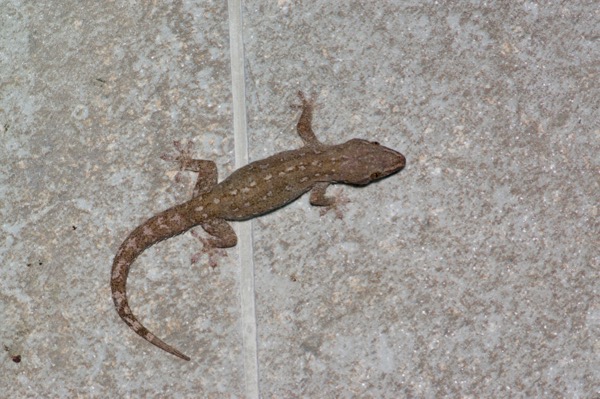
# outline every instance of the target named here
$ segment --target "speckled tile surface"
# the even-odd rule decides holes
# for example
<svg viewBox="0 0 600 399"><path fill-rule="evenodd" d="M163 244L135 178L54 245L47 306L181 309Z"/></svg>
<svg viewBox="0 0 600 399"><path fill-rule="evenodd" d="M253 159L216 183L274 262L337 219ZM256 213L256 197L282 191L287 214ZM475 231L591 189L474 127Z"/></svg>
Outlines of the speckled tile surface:
<svg viewBox="0 0 600 399"><path fill-rule="evenodd" d="M243 3L248 144L251 161L302 145L295 133L297 90L318 93L315 133L330 144L358 137L376 141L405 153L408 167L397 175L364 188L342 187L332 190L348 200L342 219L309 206L306 196L286 208L252 221L260 395L264 398L558 397L589 398L600 397L599 171L600 48L598 7L593 0L569 3L504 2L485 4L463 1L451 4L424 2L263 2ZM112 259L120 243L133 228L154 213L190 198L194 178L159 158L173 150L173 140L193 140L197 157L216 161L221 179L234 170L228 13L224 2L64 2L39 3L0 0L0 213L0 345L0 385L14 397L252 397L245 368L241 321L255 316L241 313L239 269L253 264L229 249L216 269L189 260L202 246L189 233L159 244L142 255L132 269L129 292L133 309L149 328L193 358L184 362L153 348L126 328L113 309L108 281Z"/></svg>

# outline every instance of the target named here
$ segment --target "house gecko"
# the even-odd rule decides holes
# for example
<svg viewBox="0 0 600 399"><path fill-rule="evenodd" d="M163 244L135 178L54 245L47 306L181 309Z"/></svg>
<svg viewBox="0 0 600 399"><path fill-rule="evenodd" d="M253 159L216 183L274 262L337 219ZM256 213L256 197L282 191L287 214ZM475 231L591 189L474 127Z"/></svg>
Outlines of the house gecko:
<svg viewBox="0 0 600 399"><path fill-rule="evenodd" d="M308 99L299 91L302 112L297 125L297 132L305 144L302 148L278 153L265 159L253 162L235 171L219 184L216 165L213 161L192 159L188 152L178 147L180 154L176 159L180 164L182 170L197 172L198 176L191 200L166 210L152 217L131 232L119 248L113 262L110 282L114 304L121 319L136 333L154 345L184 360L191 360L188 356L159 339L140 323L133 313L128 303L126 291L127 278L132 264L143 251L162 240L181 234L194 227L199 225L212 237L204 241L204 250L233 247L237 242L237 237L233 229L226 221L240 221L250 219L284 206L310 191L310 203L315 206L334 207L336 203L335 199L326 195L328 185L337 183L362 186L395 173L405 167L405 157L400 153L373 142L360 139L353 139L339 145L326 145L319 141L312 129L314 97Z"/></svg>

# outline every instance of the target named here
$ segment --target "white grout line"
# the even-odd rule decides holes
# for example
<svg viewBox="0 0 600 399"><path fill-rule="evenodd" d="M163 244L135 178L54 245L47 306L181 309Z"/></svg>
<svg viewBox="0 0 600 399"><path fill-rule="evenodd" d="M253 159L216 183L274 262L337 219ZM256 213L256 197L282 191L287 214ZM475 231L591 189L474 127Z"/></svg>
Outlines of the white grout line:
<svg viewBox="0 0 600 399"><path fill-rule="evenodd" d="M255 304L252 222L236 223L236 231L239 238L238 243L238 250L241 267L240 284L243 357L245 380L245 397L252 399L259 399L258 359L257 354L257 337ZM233 106L233 129L235 144L235 156L236 168L246 165L248 161L247 127L245 101L245 88L243 31L241 7L241 0L228 0L230 48Z"/></svg>

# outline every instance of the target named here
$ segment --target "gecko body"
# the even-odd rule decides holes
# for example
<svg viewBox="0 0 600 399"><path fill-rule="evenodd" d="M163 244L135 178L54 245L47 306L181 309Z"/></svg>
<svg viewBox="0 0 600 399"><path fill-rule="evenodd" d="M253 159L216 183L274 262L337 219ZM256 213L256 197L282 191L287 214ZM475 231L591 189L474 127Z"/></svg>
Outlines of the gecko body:
<svg viewBox="0 0 600 399"><path fill-rule="evenodd" d="M317 139L312 129L313 100L308 100L299 92L302 103L302 113L296 129L305 144L302 148L281 152L270 157L249 164L233 172L228 178L217 184L217 170L214 161L194 160L182 151L182 155L178 157L183 169L199 172L192 200L166 210L149 219L133 231L120 246L113 262L111 276L112 297L117 311L122 320L140 336L156 346L184 360L191 360L188 356L162 341L141 324L133 314L127 300L126 283L131 265L143 251L158 242L183 233L196 226L201 226L211 237L205 241L205 249L234 247L238 241L235 232L227 222L245 220L270 212L291 202L310 190L310 204L318 206L335 206L335 199L326 196L327 185L338 183L354 185L364 185L395 173L404 167L405 159L402 154L373 142L359 139L353 139L339 145L325 145Z"/></svg>

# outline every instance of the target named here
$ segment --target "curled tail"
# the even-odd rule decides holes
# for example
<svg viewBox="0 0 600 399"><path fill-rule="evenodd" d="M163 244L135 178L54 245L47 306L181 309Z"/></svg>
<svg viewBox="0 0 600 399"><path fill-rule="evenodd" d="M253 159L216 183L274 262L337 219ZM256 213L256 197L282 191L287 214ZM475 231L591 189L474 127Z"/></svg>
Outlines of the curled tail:
<svg viewBox="0 0 600 399"><path fill-rule="evenodd" d="M152 344L182 359L190 361L189 357L160 339L153 334L136 319L128 303L126 289L127 278L131 266L135 260L145 249L162 240L182 233L195 225L186 216L183 205L170 209L152 218L134 230L121 245L114 259L111 274L111 283L112 297L117 311L122 320L136 333Z"/></svg>

